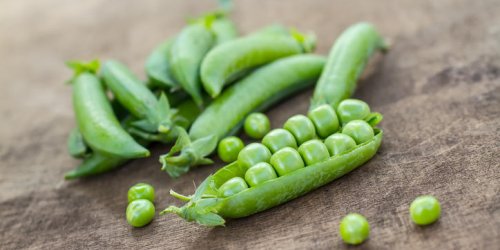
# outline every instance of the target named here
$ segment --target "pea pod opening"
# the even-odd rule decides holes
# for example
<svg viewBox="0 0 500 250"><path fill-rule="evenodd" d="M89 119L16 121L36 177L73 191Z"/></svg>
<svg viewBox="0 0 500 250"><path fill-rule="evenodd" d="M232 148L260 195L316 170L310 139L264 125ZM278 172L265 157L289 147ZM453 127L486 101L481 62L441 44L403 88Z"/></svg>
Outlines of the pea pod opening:
<svg viewBox="0 0 500 250"><path fill-rule="evenodd" d="M170 206L160 213L174 213L188 221L193 221L206 226L220 226L225 224L225 218L242 218L263 211L301 196L330 182L348 173L362 165L373 157L380 146L383 134L382 130L375 129L376 133L372 139L350 150L331 157L324 161L302 168L290 173L249 188L228 197L220 197L217 191L220 186L231 178L244 176L248 168L240 166L237 161L225 166L212 175L205 179L192 196L184 196L171 191L173 196L187 202L183 207Z"/></svg>
<svg viewBox="0 0 500 250"><path fill-rule="evenodd" d="M366 63L372 54L378 50L387 50L388 48L383 39L377 31L374 26L368 23L358 23L351 26L344 31L335 42L329 54L327 63L314 91L310 109L312 109L323 104L328 104L336 107L340 101L351 96L355 90L357 81L364 69Z"/></svg>
<svg viewBox="0 0 500 250"><path fill-rule="evenodd" d="M218 141L226 136L236 133L241 127L245 117L252 112L265 110L271 105L295 92L313 84L321 72L325 62L325 58L317 55L306 54L292 56L278 60L258 69L248 76L226 89L221 96L212 102L195 121L189 131L189 135L180 137L169 153L160 157L162 167L171 177L177 177L187 172L193 166L211 163L207 156L215 150Z"/></svg>
<svg viewBox="0 0 500 250"><path fill-rule="evenodd" d="M245 37L232 40L214 48L208 52L201 65L200 73L203 86L207 93L213 98L217 97L221 92L223 87L242 74L242 72L248 72L248 70L281 58L301 53L311 52L315 46L315 36L302 34L292 30L288 35L277 35L272 32L268 35L260 34L265 32L260 31L255 33L262 35L257 35L251 34Z"/></svg>

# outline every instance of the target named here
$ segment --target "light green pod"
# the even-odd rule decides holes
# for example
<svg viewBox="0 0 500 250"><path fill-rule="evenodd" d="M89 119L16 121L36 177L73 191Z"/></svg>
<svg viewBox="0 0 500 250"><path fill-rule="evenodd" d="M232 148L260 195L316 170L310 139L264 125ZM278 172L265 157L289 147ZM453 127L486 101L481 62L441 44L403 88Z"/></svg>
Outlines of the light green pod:
<svg viewBox="0 0 500 250"><path fill-rule="evenodd" d="M151 86L158 87L162 89L169 90L174 90L180 87L174 78L171 72L171 65L168 56L170 52L174 39L168 39L153 50L147 59L145 66L145 70Z"/></svg>

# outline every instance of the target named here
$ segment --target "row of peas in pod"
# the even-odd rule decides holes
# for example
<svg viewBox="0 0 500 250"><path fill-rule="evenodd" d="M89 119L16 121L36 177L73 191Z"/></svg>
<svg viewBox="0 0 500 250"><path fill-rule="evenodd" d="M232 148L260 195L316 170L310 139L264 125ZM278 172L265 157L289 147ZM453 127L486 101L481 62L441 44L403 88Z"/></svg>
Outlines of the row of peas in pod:
<svg viewBox="0 0 500 250"><path fill-rule="evenodd" d="M297 170L326 160L331 157L341 154L354 148L358 145L371 140L374 136L373 124L380 122L380 116L376 113L371 113L368 104L360 100L352 99L346 99L339 104L336 111L329 105L321 105L310 111L307 116L301 115L292 116L284 123L283 128L277 128L264 135L261 143L252 143L243 148L243 144L231 137L229 143L223 140L220 144L238 145L233 147L226 146L225 159L229 159L228 155L237 155L236 160L239 165L247 169L244 175L231 178L218 188L220 197L229 197L246 189L288 174ZM222 145L219 145L219 153ZM235 151L230 152L231 148Z"/></svg>

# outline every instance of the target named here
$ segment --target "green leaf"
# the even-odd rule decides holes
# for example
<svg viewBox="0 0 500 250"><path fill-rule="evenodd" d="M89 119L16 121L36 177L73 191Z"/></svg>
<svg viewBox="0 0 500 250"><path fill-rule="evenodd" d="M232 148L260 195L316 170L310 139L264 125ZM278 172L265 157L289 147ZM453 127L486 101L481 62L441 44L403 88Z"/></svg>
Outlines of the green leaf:
<svg viewBox="0 0 500 250"><path fill-rule="evenodd" d="M100 61L96 59L88 62L82 61L75 61L77 60L71 61L67 61L66 64L69 68L73 70L73 75L71 79L66 82L70 83L80 75L80 74L88 72L88 73L97 74L98 71L100 67Z"/></svg>
<svg viewBox="0 0 500 250"><path fill-rule="evenodd" d="M216 136L214 135L211 135L204 137L197 140L192 143L192 148L200 155L204 157L210 154L216 149L218 140Z"/></svg>
<svg viewBox="0 0 500 250"><path fill-rule="evenodd" d="M223 226L225 225L225 221L220 215L213 213L208 213L204 214L196 214L198 215L194 218L196 222L202 225L207 226Z"/></svg>

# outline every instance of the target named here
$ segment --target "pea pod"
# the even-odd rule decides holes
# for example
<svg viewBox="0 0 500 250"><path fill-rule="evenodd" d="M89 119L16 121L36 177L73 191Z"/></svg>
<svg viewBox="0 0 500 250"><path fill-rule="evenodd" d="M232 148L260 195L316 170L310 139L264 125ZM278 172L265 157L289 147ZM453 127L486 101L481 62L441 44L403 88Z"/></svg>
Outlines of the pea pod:
<svg viewBox="0 0 500 250"><path fill-rule="evenodd" d="M222 90L223 86L228 83L237 76L250 69L273 61L277 59L300 53L309 52L314 48L315 42L314 37L300 34L295 32L293 36L279 35L252 35L245 37L236 39L216 47L207 54L201 65L201 77L204 88L210 96L214 98L218 96Z"/></svg>
<svg viewBox="0 0 500 250"><path fill-rule="evenodd" d="M79 131L81 132L85 141L93 151L106 155L116 156L124 158L137 158L149 156L149 151L135 141L121 126L114 114L100 81L95 75L88 73L82 73L73 80L73 104Z"/></svg>
<svg viewBox="0 0 500 250"><path fill-rule="evenodd" d="M117 100L134 116L140 120L132 122L132 125L146 132L153 133L168 133L173 124L172 118L176 111L171 109L166 96L162 94L159 100L156 97L126 66L116 61L111 60L105 63L103 67L102 74L105 83L112 92Z"/></svg>
<svg viewBox="0 0 500 250"><path fill-rule="evenodd" d="M201 84L199 71L201 63L207 52L211 49L215 42L215 38L211 28L214 17L208 16L203 20L194 22L183 29L173 43L168 59L170 62L172 74L185 91L189 93L197 105L202 106L203 102L201 91Z"/></svg>
<svg viewBox="0 0 500 250"><path fill-rule="evenodd" d="M294 171L285 175L264 182L227 197L223 197L218 194L218 188L230 179L237 177L243 178L248 168L239 165L237 161L225 166L209 177L198 187L194 195L190 196L183 196L171 191L172 195L188 202L182 207L170 206L161 213L174 213L188 221L194 221L205 226L219 226L225 223L224 218L240 218L260 212L296 198L322 186L350 172L365 163L375 155L381 143L383 132L377 129L374 137L370 140L345 153L330 157L326 160Z"/></svg>
<svg viewBox="0 0 500 250"><path fill-rule="evenodd" d="M351 96L356 88L356 83L362 72L368 59L377 50L386 50L387 47L382 38L373 26L368 23L358 23L345 30L336 41L333 46L328 57L328 61L315 89L311 103L310 110L323 104L328 104L336 107L340 101Z"/></svg>
<svg viewBox="0 0 500 250"><path fill-rule="evenodd" d="M157 47L153 50L147 59L145 66L145 70L149 80L150 85L153 87L158 87L164 89L176 89L180 87L178 83L173 76L171 72L171 65L168 56L170 52L174 39L168 39L162 43Z"/></svg>
<svg viewBox="0 0 500 250"><path fill-rule="evenodd" d="M233 22L223 14L222 14L218 16L218 17L212 24L212 29L214 33L215 37L215 45L219 45L232 40L234 39L238 36L238 32Z"/></svg>
<svg viewBox="0 0 500 250"><path fill-rule="evenodd" d="M271 105L297 91L311 85L320 74L325 61L323 57L315 55L297 55L278 60L257 70L224 91L222 95L213 101L195 121L189 131L189 136L182 136L169 153L160 157L160 161L163 165L163 169L167 171L171 176L176 177L188 171L190 167L211 162L206 156L214 151L219 140L238 131L241 127L244 119L249 113L266 109Z"/></svg>
<svg viewBox="0 0 500 250"><path fill-rule="evenodd" d="M99 154L94 152L88 157L75 169L70 171L65 174L65 179L74 179L96 175L110 171L126 163L129 159L118 157ZM184 127L188 127L196 118L201 111L194 103L192 100L187 100L175 107L180 111L175 116L182 116L187 123ZM178 133L176 129L167 134L164 134L160 137L155 135L150 141L173 142L178 137ZM146 140L142 140L141 142L145 147L150 142ZM151 137L154 135L148 135Z"/></svg>

